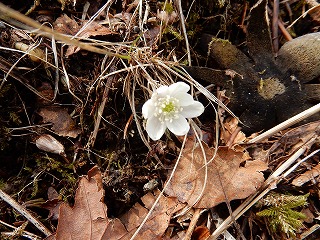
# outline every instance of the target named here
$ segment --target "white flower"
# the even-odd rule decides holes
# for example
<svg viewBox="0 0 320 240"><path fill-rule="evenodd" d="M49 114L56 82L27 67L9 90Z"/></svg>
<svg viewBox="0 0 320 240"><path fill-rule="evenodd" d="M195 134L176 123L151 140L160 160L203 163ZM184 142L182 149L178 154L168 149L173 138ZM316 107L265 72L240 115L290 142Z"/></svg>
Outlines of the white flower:
<svg viewBox="0 0 320 240"><path fill-rule="evenodd" d="M160 139L164 133L167 127L173 134L180 136L187 134L190 128L189 124L186 118L192 118L196 117L200 115L204 112L204 106L199 102L194 100L192 96L186 92L190 91L190 86L183 82L178 82L168 86L161 86L153 93L151 98L143 105L142 110L143 117L147 119L146 126L146 130L151 139L156 140Z"/></svg>

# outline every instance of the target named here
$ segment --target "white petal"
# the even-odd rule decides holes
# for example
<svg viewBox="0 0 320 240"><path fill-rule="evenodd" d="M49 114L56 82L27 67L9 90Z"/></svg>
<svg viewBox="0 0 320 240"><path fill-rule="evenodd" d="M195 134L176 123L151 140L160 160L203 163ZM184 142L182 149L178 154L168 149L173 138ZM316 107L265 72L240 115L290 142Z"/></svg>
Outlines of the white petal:
<svg viewBox="0 0 320 240"><path fill-rule="evenodd" d="M190 94L183 92L178 92L171 97L173 97L179 100L179 105L181 106L185 106L193 104L194 100L192 96Z"/></svg>
<svg viewBox="0 0 320 240"><path fill-rule="evenodd" d="M169 87L167 86L160 86L157 90L156 88L156 93L158 97L165 97L170 94L169 91Z"/></svg>
<svg viewBox="0 0 320 240"><path fill-rule="evenodd" d="M165 124L160 122L158 118L151 116L147 121L146 126L146 130L149 136L152 140L157 140L161 138L164 133L166 129L166 128Z"/></svg>
<svg viewBox="0 0 320 240"><path fill-rule="evenodd" d="M171 122L166 122L166 124L169 130L173 133L178 136L181 136L187 134L190 128L189 124L185 118L181 115L180 114L178 119L175 119Z"/></svg>
<svg viewBox="0 0 320 240"><path fill-rule="evenodd" d="M169 90L170 96L174 96L176 93L181 92L185 92L185 93L189 91L190 90L190 86L187 84L183 82L177 82L175 83L174 83L169 86Z"/></svg>
<svg viewBox="0 0 320 240"><path fill-rule="evenodd" d="M192 118L196 117L200 115L204 112L204 107L201 102L195 101L191 104L192 105L184 106L183 109L180 113L183 117L188 118Z"/></svg>
<svg viewBox="0 0 320 240"><path fill-rule="evenodd" d="M153 117L155 107L154 106L154 101L151 99L150 98L147 102L146 101L142 107L142 113L144 118L146 119L151 117L152 115Z"/></svg>

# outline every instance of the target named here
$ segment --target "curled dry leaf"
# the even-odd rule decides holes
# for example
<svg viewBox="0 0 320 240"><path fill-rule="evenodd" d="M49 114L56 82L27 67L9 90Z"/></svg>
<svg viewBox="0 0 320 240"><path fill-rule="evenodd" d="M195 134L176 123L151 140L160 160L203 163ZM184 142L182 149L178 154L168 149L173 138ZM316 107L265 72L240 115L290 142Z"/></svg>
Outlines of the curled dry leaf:
<svg viewBox="0 0 320 240"><path fill-rule="evenodd" d="M68 113L66 109L59 107L51 107L47 106L49 107L44 107L39 110L39 115L43 118L43 122L51 122L53 125L52 129L54 132L60 136L66 136L74 138L77 137L80 132L80 129L76 128L75 124L71 117Z"/></svg>
<svg viewBox="0 0 320 240"><path fill-rule="evenodd" d="M205 161L199 144L195 144L191 141L187 141L181 158L173 178L165 192L170 196L175 196L182 202L187 202L188 204L197 208L212 208L220 203L237 199L243 199L256 192L257 188L259 188L264 181L263 174L260 172L267 169L266 163L258 160L248 161L247 154L243 152L239 152L225 147L219 147L216 156L211 160L214 154L214 149L209 147L204 143L202 143L206 155L207 161L211 162L207 166L207 181L205 186ZM198 202L199 195L201 197Z"/></svg>
<svg viewBox="0 0 320 240"><path fill-rule="evenodd" d="M64 147L59 141L50 135L48 134L42 134L44 135L40 135L36 140L36 146L41 150L48 152L65 156Z"/></svg>
<svg viewBox="0 0 320 240"><path fill-rule="evenodd" d="M221 135L221 140L222 140L230 146L237 144L243 143L246 139L246 137L244 133L240 131L240 127L238 126L239 122L237 119L232 117L232 118L225 119L227 120L223 123L224 130Z"/></svg>
<svg viewBox="0 0 320 240"><path fill-rule="evenodd" d="M192 239L197 240L204 240L208 239L211 234L210 233L209 229L207 227L203 226L198 226L194 231L192 235Z"/></svg>

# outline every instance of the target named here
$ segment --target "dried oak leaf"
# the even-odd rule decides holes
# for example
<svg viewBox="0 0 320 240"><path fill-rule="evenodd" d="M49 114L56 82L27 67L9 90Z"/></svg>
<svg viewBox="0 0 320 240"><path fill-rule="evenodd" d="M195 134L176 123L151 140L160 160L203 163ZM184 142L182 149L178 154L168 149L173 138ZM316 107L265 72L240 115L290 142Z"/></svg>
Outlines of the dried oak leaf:
<svg viewBox="0 0 320 240"><path fill-rule="evenodd" d="M200 145L196 144L192 141L187 141L180 161L172 179L165 192L170 196L176 197L182 202L187 202L188 204L197 208L212 208L220 203L237 199L243 199L254 193L261 185L265 181L262 172L267 169L266 163L258 160L249 161L246 153L233 150L226 147L219 147L213 160L207 166L207 180L205 185L206 168L204 159ZM204 143L202 143L208 161L214 156L214 149L209 147Z"/></svg>
<svg viewBox="0 0 320 240"><path fill-rule="evenodd" d="M136 238L137 239L160 239L164 233L168 226L172 215L173 214L183 208L186 205L179 203L178 198L168 197L162 196L159 201L157 205L149 218L140 231ZM121 221L125 226L129 233L120 240L129 239L140 225L144 218L148 213L160 192L159 190L155 190L154 193L150 192L141 198L141 200L145 206L141 206L138 202L126 213L120 218Z"/></svg>
<svg viewBox="0 0 320 240"><path fill-rule="evenodd" d="M102 187L101 177L101 173L96 167L91 170L91 177L81 177L75 197L75 203L73 207L71 207L66 203L61 204L59 214L59 220L56 233L56 239L66 240L70 239L87 240L100 240L109 222L107 215L107 206L103 203L104 191Z"/></svg>
<svg viewBox="0 0 320 240"><path fill-rule="evenodd" d="M87 39L91 37L98 36L104 36L113 34L117 34L116 32L112 31L108 28L94 21L89 24L83 29L82 30L80 29L86 25L88 21L84 21L79 25L75 20L70 18L66 15L64 13L64 15L58 18L57 19L54 23L54 29L59 32L64 34L73 35L71 36L77 35L77 38L83 39ZM67 50L65 56L69 56L79 51L80 49L79 47L75 46L69 46Z"/></svg>
<svg viewBox="0 0 320 240"><path fill-rule="evenodd" d="M125 214L119 219L109 219L107 216L107 207L103 202L104 192L102 182L101 173L96 166L88 172L88 177L81 177L75 197L75 203L72 208L65 203L61 204L59 214L59 220L56 235L56 240L67 240L71 239L84 240L120 240L130 239L149 211L160 192L158 191L150 192L141 198L144 206L137 203ZM153 212L135 239L159 239L164 233L168 226L172 214L184 207L176 198L162 196Z"/></svg>
<svg viewBox="0 0 320 240"><path fill-rule="evenodd" d="M71 117L68 113L67 110L61 107L44 107L39 109L39 115L43 118L43 122L51 122L53 125L52 130L57 134L60 136L66 136L74 138L78 136L78 135L82 131L76 127L74 122Z"/></svg>

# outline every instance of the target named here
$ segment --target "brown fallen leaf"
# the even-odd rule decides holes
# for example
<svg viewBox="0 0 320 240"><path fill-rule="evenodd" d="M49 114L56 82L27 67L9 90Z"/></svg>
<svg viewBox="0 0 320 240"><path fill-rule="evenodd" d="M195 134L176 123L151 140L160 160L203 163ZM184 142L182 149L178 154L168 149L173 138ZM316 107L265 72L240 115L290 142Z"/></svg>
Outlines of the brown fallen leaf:
<svg viewBox="0 0 320 240"><path fill-rule="evenodd" d="M39 115L43 118L43 122L48 123L46 122L51 122L53 125L52 130L57 134L60 136L66 136L74 138L78 136L79 135L81 131L76 126L74 122L69 114L65 108L59 107L47 106L49 107L44 107L39 109Z"/></svg>
<svg viewBox="0 0 320 240"><path fill-rule="evenodd" d="M59 216L59 208L62 202L63 202L60 197L58 192L52 187L49 187L47 192L48 198L48 199L43 205L42 203L42 207L48 209L49 211L49 213L48 218L54 220L58 220Z"/></svg>
<svg viewBox="0 0 320 240"><path fill-rule="evenodd" d="M136 238L137 239L160 239L164 233L168 226L172 215L173 214L183 208L185 205L180 203L176 198L162 196L159 201L156 207L149 218L140 231ZM120 218L120 219L125 226L129 233L120 240L129 239L140 225L144 218L148 213L160 192L161 191L157 190L152 193L150 192L141 198L141 200L144 204L144 207L137 203L126 213Z"/></svg>
<svg viewBox="0 0 320 240"><path fill-rule="evenodd" d="M80 29L80 27L77 22L73 19L72 19L65 14L61 15L63 16L57 18L55 22L53 23L54 29L54 30L64 34L72 35L72 36L76 34Z"/></svg>
<svg viewBox="0 0 320 240"><path fill-rule="evenodd" d="M269 153L272 154L272 158L276 160L279 156L283 156L285 152L288 156L289 155L293 153L303 145L311 139L320 135L320 121L315 121L295 128L290 130L283 135L279 141L275 142L269 150Z"/></svg>
<svg viewBox="0 0 320 240"><path fill-rule="evenodd" d="M88 173L88 177L80 177L79 185L75 197L75 205L72 207L65 203L61 204L59 214L59 219L55 239L58 240L67 240L71 239L84 240L120 240L130 239L131 237L144 219L160 192L158 191L150 192L141 198L144 206L137 203L125 214L119 219L109 219L107 216L107 207L103 202L104 193L101 173L97 167L93 167ZM156 207L147 221L135 239L159 239L163 235L169 224L172 214L186 205L180 203L176 198L162 196Z"/></svg>
<svg viewBox="0 0 320 240"><path fill-rule="evenodd" d="M108 28L94 21L89 24L80 32L81 28L86 25L88 21L84 21L79 24L73 19L70 18L65 14L58 18L57 18L53 25L54 25L54 29L59 32L64 34L73 35L71 36L77 35L77 38L83 39L87 39L91 37L98 36L104 36L113 34L117 34L116 32L112 31ZM79 51L80 49L79 47L73 46L69 46L65 54L67 57Z"/></svg>
<svg viewBox="0 0 320 240"><path fill-rule="evenodd" d="M37 88L38 92L44 97L37 96L37 105L40 107L51 105L52 105L52 101L50 100L53 100L55 96L54 95L54 91L50 83L46 82L42 82L40 87Z"/></svg>
<svg viewBox="0 0 320 240"><path fill-rule="evenodd" d="M149 29L144 33L144 37L145 37L147 42L147 46L154 48L152 49L157 49L157 43L159 39L160 35L160 26L153 26L153 27Z"/></svg>
<svg viewBox="0 0 320 240"><path fill-rule="evenodd" d="M165 194L176 197L182 202L187 202L188 204L197 208L212 208L220 203L237 199L243 199L256 192L257 188L259 188L264 181L263 174L260 172L267 169L266 163L258 160L248 161L247 154L243 152L237 152L226 147L219 147L216 156L207 166L207 182L202 194L205 178L205 164L202 152L199 144L194 146L194 142L189 140L186 144L183 150L183 155L174 174L173 178L169 184ZM214 149L209 147L202 142L208 162L214 154ZM196 202L200 194L202 197Z"/></svg>
<svg viewBox="0 0 320 240"><path fill-rule="evenodd" d="M314 181L320 174L320 164L318 164L310 170L309 170L297 177L292 181L292 185L299 187L310 181Z"/></svg>
<svg viewBox="0 0 320 240"><path fill-rule="evenodd" d="M58 224L56 234L56 240L63 240L73 239L82 240L100 240L107 226L109 224L109 220L107 216L107 206L103 203L104 191L101 187L102 182L97 182L100 176L95 177L96 174L101 176L101 172L95 167L95 174L91 177L81 177L79 183L76 193L74 206L70 207L67 203L62 203L60 207Z"/></svg>

